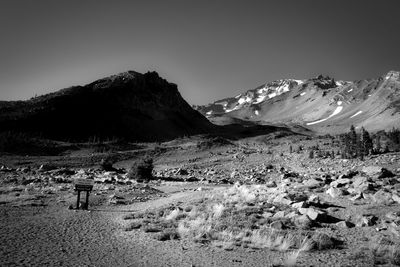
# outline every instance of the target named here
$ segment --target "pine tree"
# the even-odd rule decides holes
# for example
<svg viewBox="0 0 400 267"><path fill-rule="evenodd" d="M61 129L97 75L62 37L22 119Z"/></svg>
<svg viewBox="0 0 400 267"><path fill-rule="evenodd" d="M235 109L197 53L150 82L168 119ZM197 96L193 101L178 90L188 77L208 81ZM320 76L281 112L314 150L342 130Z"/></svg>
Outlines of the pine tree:
<svg viewBox="0 0 400 267"><path fill-rule="evenodd" d="M375 140L375 150L378 155L381 151L381 140L380 140L381 138L379 134L377 134Z"/></svg>
<svg viewBox="0 0 400 267"><path fill-rule="evenodd" d="M365 130L364 127L362 127L361 132L361 137L360 135L361 143L361 150L363 155L367 155L371 154L372 148L373 150L373 145L372 140L368 131Z"/></svg>
<svg viewBox="0 0 400 267"><path fill-rule="evenodd" d="M350 156L353 157L359 153L357 153L358 149L358 143L357 136L354 125L351 125L350 132L348 133L349 139L349 144Z"/></svg>

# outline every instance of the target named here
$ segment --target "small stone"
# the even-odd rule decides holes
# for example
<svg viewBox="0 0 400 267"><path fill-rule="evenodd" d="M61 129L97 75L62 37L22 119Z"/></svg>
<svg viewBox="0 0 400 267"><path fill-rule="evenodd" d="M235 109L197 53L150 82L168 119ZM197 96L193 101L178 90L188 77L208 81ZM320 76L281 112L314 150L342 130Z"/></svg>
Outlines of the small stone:
<svg viewBox="0 0 400 267"><path fill-rule="evenodd" d="M332 182L330 185L333 187L343 187L351 183L351 180L348 178L341 178L337 180Z"/></svg>
<svg viewBox="0 0 400 267"><path fill-rule="evenodd" d="M330 187L325 193L329 195L333 198L336 198L343 195L343 194L342 190L338 189L339 188Z"/></svg>
<svg viewBox="0 0 400 267"><path fill-rule="evenodd" d="M304 230L309 229L312 227L313 223L312 220L306 215L304 214L293 218L292 221L296 227Z"/></svg>
<svg viewBox="0 0 400 267"><path fill-rule="evenodd" d="M286 228L283 222L279 220L277 221L275 221L270 224L270 227L276 229L281 230Z"/></svg>
<svg viewBox="0 0 400 267"><path fill-rule="evenodd" d="M283 211L280 211L276 212L273 216L273 218L284 218L285 216L285 212Z"/></svg>
<svg viewBox="0 0 400 267"><path fill-rule="evenodd" d="M321 187L322 183L322 182L315 179L309 179L304 181L303 180L303 184L309 188L312 189L312 188L316 188Z"/></svg>
<svg viewBox="0 0 400 267"><path fill-rule="evenodd" d="M362 192L359 193L349 199L352 201L354 201L364 198L364 196Z"/></svg>
<svg viewBox="0 0 400 267"><path fill-rule="evenodd" d="M392 194L392 197L393 201L394 201L400 204L400 196L396 194Z"/></svg>
<svg viewBox="0 0 400 267"><path fill-rule="evenodd" d="M296 209L303 208L307 208L308 206L307 202L305 201L300 201L302 202L297 202L292 204L291 206Z"/></svg>
<svg viewBox="0 0 400 267"><path fill-rule="evenodd" d="M346 221L341 221L337 223L336 222L336 226L337 226L341 228L350 228L354 227L354 224L350 222Z"/></svg>
<svg viewBox="0 0 400 267"><path fill-rule="evenodd" d="M275 181L268 181L265 185L267 186L265 187L272 188L277 187L277 185Z"/></svg>
<svg viewBox="0 0 400 267"><path fill-rule="evenodd" d="M361 217L360 215L356 221L355 225L358 227L372 226L375 225L378 219L376 216L372 215L362 215Z"/></svg>
<svg viewBox="0 0 400 267"><path fill-rule="evenodd" d="M327 215L326 214L326 213L322 211L312 208L300 208L299 211L301 214L306 215L313 221L320 220Z"/></svg>

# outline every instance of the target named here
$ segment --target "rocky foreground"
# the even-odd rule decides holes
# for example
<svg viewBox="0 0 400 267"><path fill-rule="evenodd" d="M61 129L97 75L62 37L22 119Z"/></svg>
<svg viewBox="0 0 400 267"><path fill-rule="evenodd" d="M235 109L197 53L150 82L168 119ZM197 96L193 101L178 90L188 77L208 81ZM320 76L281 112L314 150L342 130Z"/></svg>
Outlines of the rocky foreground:
<svg viewBox="0 0 400 267"><path fill-rule="evenodd" d="M274 266L295 264L299 266L367 266L400 264L399 238L400 234L400 185L399 153L390 153L366 157L365 161L318 157L310 160L304 152L288 152L289 139L272 140L268 145L252 140L205 146L203 141L190 140L174 143L163 143L153 155L155 168L153 172L154 179L147 183L139 183L129 178L127 171L132 161L125 159L114 164L115 171L104 171L98 165L77 167L74 163L63 167L41 163L35 166L33 158L23 158L31 164L21 164L21 157L13 162L12 156L2 157L5 166L0 168L1 185L0 189L1 233L1 265L66 265L169 266L241 266L245 261L248 266ZM95 186L90 198L89 211L75 210L76 197L72 182L77 178L94 179ZM300 140L304 146L314 141Z"/></svg>

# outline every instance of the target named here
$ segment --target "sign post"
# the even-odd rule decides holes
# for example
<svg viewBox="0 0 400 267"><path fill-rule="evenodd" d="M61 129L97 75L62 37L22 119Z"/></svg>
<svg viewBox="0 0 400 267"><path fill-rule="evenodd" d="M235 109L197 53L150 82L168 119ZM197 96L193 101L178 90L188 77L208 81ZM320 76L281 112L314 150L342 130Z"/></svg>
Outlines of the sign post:
<svg viewBox="0 0 400 267"><path fill-rule="evenodd" d="M82 208L87 210L89 206L89 193L93 188L94 184L94 180L90 179L79 178L74 180L75 190L78 194L77 193L77 198L76 209L79 209L80 199L80 195L81 191L86 191L86 205Z"/></svg>

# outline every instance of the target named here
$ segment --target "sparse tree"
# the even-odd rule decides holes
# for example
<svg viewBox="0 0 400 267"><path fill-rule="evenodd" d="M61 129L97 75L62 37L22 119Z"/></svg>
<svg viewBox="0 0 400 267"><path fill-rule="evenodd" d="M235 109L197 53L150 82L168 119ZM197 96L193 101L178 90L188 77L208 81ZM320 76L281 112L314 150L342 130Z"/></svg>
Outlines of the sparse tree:
<svg viewBox="0 0 400 267"><path fill-rule="evenodd" d="M309 152L309 159L313 159L314 157L314 149L311 149Z"/></svg>

